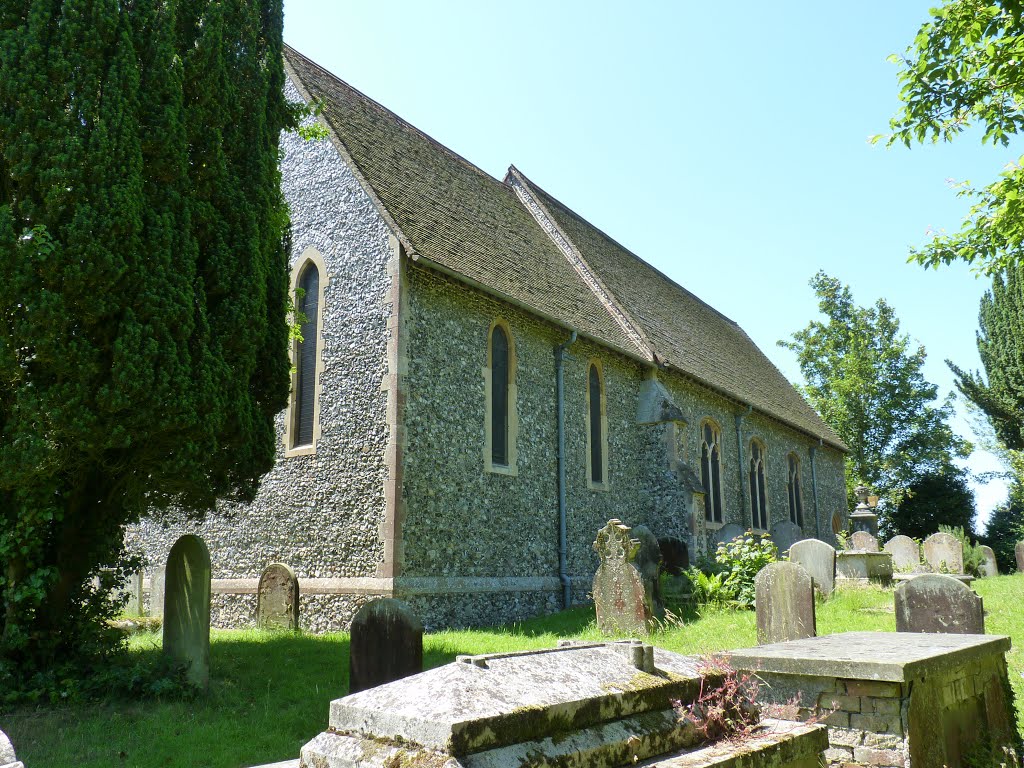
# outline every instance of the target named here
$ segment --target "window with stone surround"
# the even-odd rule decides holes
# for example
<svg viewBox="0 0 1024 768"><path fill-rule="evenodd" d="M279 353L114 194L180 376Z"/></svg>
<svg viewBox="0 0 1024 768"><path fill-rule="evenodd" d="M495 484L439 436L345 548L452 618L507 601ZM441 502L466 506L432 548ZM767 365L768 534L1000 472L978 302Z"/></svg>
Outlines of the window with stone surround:
<svg viewBox="0 0 1024 768"><path fill-rule="evenodd" d="M487 366L484 370L486 410L484 463L486 471L504 474L516 474L516 443L517 431L515 375L516 365L515 346L508 324L502 320L496 320L491 326L488 336Z"/></svg>
<svg viewBox="0 0 1024 768"><path fill-rule="evenodd" d="M597 360L592 360L588 365L587 394L587 467L588 487L592 489L606 490L608 486L608 468L606 399L602 364Z"/></svg>
<svg viewBox="0 0 1024 768"><path fill-rule="evenodd" d="M325 265L320 254L313 248L307 248L297 262L292 272L292 292L301 340L296 340L292 347L292 360L293 368L291 394L285 429L285 456L314 453L320 434L319 412L320 380L322 372L322 338L324 290L327 282Z"/></svg>
<svg viewBox="0 0 1024 768"><path fill-rule="evenodd" d="M753 439L750 443L749 450L750 455L748 476L750 491L751 524L753 529L768 530L768 522L765 461L766 450L764 444L757 439Z"/></svg>
<svg viewBox="0 0 1024 768"><path fill-rule="evenodd" d="M716 423L708 419L701 422L701 476L705 497L705 512L707 521L716 524L720 524L724 521L722 496L721 437L721 430Z"/></svg>
<svg viewBox="0 0 1024 768"><path fill-rule="evenodd" d="M802 488L800 476L800 461L796 454L790 453L788 456L788 493L790 517L791 522L802 528L803 526L803 515Z"/></svg>

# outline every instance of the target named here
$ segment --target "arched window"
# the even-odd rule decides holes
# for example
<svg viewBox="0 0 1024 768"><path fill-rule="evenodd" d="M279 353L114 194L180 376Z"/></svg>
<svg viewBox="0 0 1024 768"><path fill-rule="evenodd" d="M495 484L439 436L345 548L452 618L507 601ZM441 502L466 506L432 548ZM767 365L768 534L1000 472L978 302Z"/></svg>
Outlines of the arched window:
<svg viewBox="0 0 1024 768"><path fill-rule="evenodd" d="M717 425L710 421L704 421L701 425L701 472L705 498L706 519L713 523L723 523L723 516L721 477L721 432Z"/></svg>
<svg viewBox="0 0 1024 768"><path fill-rule="evenodd" d="M491 412L491 461L494 465L509 466L509 394L510 360L509 340L506 332L501 325L495 325L491 333L490 346Z"/></svg>
<svg viewBox="0 0 1024 768"><path fill-rule="evenodd" d="M790 518L792 522L798 526L803 527L802 493L800 474L800 465L799 458L794 454L790 453L788 456L788 491Z"/></svg>
<svg viewBox="0 0 1024 768"><path fill-rule="evenodd" d="M750 492L750 500L752 527L755 529L768 530L768 522L766 492L765 449L762 443L753 439L750 444L749 478Z"/></svg>
<svg viewBox="0 0 1024 768"><path fill-rule="evenodd" d="M294 302L301 338L295 345L293 362L295 366L293 384L288 449L314 448L318 432L317 417L317 380L319 356L319 343L322 290L320 269L318 265L319 255L309 248L309 256L303 260L294 284L295 291Z"/></svg>
<svg viewBox="0 0 1024 768"><path fill-rule="evenodd" d="M607 488L608 473L606 403L602 368L598 361L592 361L588 366L587 401L588 427L587 441L588 445L587 463L588 481L589 488Z"/></svg>

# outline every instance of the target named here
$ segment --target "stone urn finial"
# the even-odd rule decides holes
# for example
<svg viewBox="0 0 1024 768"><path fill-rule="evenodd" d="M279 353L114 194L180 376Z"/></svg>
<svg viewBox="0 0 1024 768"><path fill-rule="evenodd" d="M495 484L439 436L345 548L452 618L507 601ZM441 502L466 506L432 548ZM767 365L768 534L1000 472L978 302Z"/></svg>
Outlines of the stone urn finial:
<svg viewBox="0 0 1024 768"><path fill-rule="evenodd" d="M877 515L869 503L869 498L872 489L868 485L861 484L854 488L854 493L859 502L851 516L851 524L854 532L861 531L868 532L872 537L877 537L878 531Z"/></svg>

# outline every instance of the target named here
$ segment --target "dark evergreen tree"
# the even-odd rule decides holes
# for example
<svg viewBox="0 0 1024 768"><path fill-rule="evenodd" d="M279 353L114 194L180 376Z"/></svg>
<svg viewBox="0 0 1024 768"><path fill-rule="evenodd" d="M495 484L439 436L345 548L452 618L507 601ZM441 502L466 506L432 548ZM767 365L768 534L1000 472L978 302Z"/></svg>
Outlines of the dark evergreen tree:
<svg viewBox="0 0 1024 768"><path fill-rule="evenodd" d="M996 508L988 520L983 541L995 551L1000 573L1010 573L1016 570L1015 546L1017 542L1024 540L1024 486L1015 482L1011 487L1007 501Z"/></svg>
<svg viewBox="0 0 1024 768"><path fill-rule="evenodd" d="M949 465L939 472L926 474L911 484L908 495L900 503L894 513L886 517L884 534L886 538L899 534L922 539L938 531L940 525L962 528L970 539L975 539L974 522L976 514L975 496L969 485L966 472L955 465Z"/></svg>
<svg viewBox="0 0 1024 768"><path fill-rule="evenodd" d="M141 516L177 506L202 514L221 498L250 499L274 458L273 417L286 403L288 383L285 238L288 222L277 166L279 135L296 117L283 98L281 0L0 0L0 605L0 690L52 686L54 681L86 675L91 663L111 649L97 629L113 608L105 589L91 586L99 568L124 568L123 529Z"/></svg>
<svg viewBox="0 0 1024 768"><path fill-rule="evenodd" d="M1011 450L1024 450L1024 284L1022 280L1022 267L1013 267L1006 273L994 276L992 289L983 296L980 309L977 342L979 353L985 372L984 378L978 373L967 373L951 363L947 363L956 374L958 389L987 416L1000 442Z"/></svg>

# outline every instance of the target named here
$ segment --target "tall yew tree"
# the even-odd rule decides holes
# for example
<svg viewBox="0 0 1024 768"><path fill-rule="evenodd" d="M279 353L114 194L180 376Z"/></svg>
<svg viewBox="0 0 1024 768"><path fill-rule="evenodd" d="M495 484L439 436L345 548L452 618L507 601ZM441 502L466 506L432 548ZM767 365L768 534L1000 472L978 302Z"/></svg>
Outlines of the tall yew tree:
<svg viewBox="0 0 1024 768"><path fill-rule="evenodd" d="M174 505L202 514L221 498L251 499L274 454L273 416L285 405L288 387L286 237L288 221L277 165L279 136L296 118L283 96L282 0L0 0L0 573L0 689L52 688L62 676L81 677L112 648L99 629L113 604L91 578L102 568L126 568L122 542L125 525Z"/></svg>

